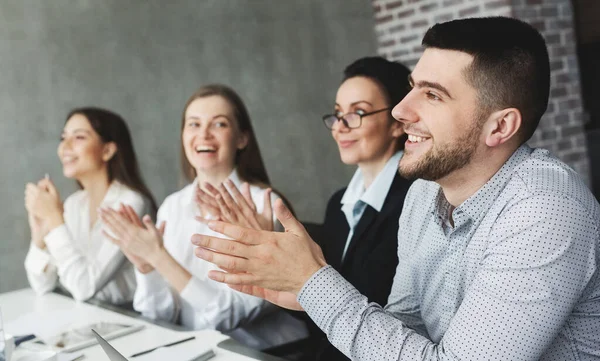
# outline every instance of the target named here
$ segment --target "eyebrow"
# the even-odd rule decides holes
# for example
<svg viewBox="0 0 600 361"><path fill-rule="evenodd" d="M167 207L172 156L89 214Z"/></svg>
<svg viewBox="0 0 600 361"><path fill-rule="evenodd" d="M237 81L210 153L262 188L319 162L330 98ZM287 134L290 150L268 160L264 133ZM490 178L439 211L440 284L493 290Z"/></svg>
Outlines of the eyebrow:
<svg viewBox="0 0 600 361"><path fill-rule="evenodd" d="M350 104L350 106L355 106L361 103L365 103L371 105L369 106L373 106L371 102L364 100L360 100L362 101L357 101ZM340 107L342 107L337 103L335 103L335 106Z"/></svg>
<svg viewBox="0 0 600 361"><path fill-rule="evenodd" d="M415 86L418 88L424 88L424 87L436 89L440 91L445 94L448 98L453 99L454 99L450 94L450 93L445 87L440 84L436 82L432 82L423 80L421 81L415 82L412 76L413 75L409 75L408 79L411 86Z"/></svg>
<svg viewBox="0 0 600 361"><path fill-rule="evenodd" d="M212 120L216 119L220 117L223 117L230 121L230 117L224 114L218 114L214 116L210 119ZM198 116L192 115L187 117L186 116L186 120L192 119L196 119L201 120L202 118Z"/></svg>
<svg viewBox="0 0 600 361"><path fill-rule="evenodd" d="M86 129L81 128L77 128L70 132L73 133L82 133L91 134L91 131L90 131ZM64 129L63 132L60 134L64 134L67 133Z"/></svg>

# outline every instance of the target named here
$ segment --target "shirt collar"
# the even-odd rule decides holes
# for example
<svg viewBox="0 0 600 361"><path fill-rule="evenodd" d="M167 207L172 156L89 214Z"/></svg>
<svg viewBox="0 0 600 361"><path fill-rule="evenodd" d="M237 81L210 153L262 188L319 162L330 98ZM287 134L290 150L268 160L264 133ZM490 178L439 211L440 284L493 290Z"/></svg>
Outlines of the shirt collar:
<svg viewBox="0 0 600 361"><path fill-rule="evenodd" d="M198 186L198 180L196 177L189 188L188 186L184 191L183 197L181 199L183 205L187 206L195 204L194 193ZM239 189L242 183L236 167L227 178L231 179L238 189Z"/></svg>
<svg viewBox="0 0 600 361"><path fill-rule="evenodd" d="M121 193L128 188L117 180L113 180L110 185L101 203L100 208L111 207L120 202L121 197Z"/></svg>
<svg viewBox="0 0 600 361"><path fill-rule="evenodd" d="M373 208L378 212L380 212L391 185L395 176L398 171L398 164L403 154L403 151L397 151L386 163L384 167L376 177L368 189L365 190L364 178L360 168L356 171L347 188L341 200L341 204L354 206L359 199Z"/></svg>
<svg viewBox="0 0 600 361"><path fill-rule="evenodd" d="M533 149L525 144L520 146L494 176L481 188L458 207L472 219L477 221L486 214L485 210L489 209L511 178L511 176L516 167L522 162L532 153Z"/></svg>

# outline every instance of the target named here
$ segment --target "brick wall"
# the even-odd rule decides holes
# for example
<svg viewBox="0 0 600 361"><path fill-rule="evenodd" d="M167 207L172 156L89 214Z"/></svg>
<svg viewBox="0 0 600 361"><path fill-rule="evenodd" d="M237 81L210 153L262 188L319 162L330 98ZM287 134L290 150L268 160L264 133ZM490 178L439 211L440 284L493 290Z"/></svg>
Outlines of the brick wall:
<svg viewBox="0 0 600 361"><path fill-rule="evenodd" d="M572 6L570 0L372 0L379 54L389 59L400 61L410 67L414 67L422 52L420 42L426 30L436 23L459 18L489 16L512 16L528 22L535 26L545 38L549 49L552 73L551 93L549 106L529 144L533 146L547 148L572 167L588 181L590 172L583 126L585 119L581 97L578 62L576 54Z"/></svg>

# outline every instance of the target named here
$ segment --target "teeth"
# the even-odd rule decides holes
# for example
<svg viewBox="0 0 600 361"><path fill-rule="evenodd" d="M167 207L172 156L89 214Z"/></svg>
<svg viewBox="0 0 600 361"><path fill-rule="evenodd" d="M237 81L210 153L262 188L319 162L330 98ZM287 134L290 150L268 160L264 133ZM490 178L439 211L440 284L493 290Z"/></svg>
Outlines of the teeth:
<svg viewBox="0 0 600 361"><path fill-rule="evenodd" d="M417 143L422 142L430 138L421 137L413 135L408 135L408 138L410 142Z"/></svg>
<svg viewBox="0 0 600 361"><path fill-rule="evenodd" d="M70 162L76 159L74 158L76 157L70 156L67 156L63 157L63 162Z"/></svg>
<svg viewBox="0 0 600 361"><path fill-rule="evenodd" d="M207 146L199 145L200 146L196 146L195 150L198 152L212 152L216 150L216 148L211 146Z"/></svg>

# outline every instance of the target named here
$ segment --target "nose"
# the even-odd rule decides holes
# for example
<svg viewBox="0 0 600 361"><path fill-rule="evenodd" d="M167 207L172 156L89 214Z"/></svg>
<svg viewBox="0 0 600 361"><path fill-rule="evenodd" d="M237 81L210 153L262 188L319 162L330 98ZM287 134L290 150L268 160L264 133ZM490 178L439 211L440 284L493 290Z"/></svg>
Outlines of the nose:
<svg viewBox="0 0 600 361"><path fill-rule="evenodd" d="M414 123L418 121L418 116L415 110L415 103L417 94L413 88L392 110L391 114L394 119L404 124L410 123Z"/></svg>
<svg viewBox="0 0 600 361"><path fill-rule="evenodd" d="M346 133L350 131L352 129L348 127L347 124L346 120L341 117L334 123L331 130L333 131L331 132L337 132Z"/></svg>
<svg viewBox="0 0 600 361"><path fill-rule="evenodd" d="M203 139L208 139L212 136L210 124L202 124L199 129L200 137Z"/></svg>

